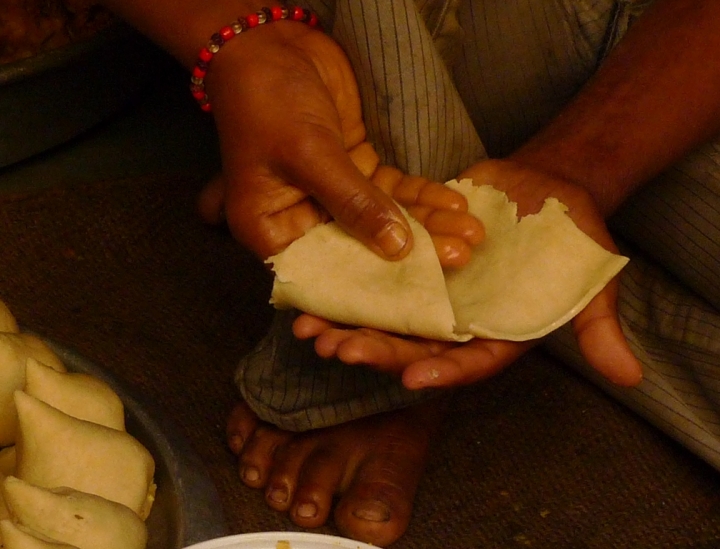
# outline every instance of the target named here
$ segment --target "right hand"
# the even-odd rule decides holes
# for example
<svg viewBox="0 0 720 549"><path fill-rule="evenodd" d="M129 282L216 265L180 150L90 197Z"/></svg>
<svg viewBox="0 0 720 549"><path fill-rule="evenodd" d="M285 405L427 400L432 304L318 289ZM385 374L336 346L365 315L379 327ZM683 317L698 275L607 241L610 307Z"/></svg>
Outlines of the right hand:
<svg viewBox="0 0 720 549"><path fill-rule="evenodd" d="M412 248L412 236L406 220L388 195L368 180L378 165L377 155L367 142L355 77L344 53L334 41L323 33L296 22L280 21L252 29L229 42L213 60L205 81L219 134L223 167L222 172L202 193L199 204L201 213L208 222L226 221L234 238L263 258L277 253L313 226L332 217L351 234L380 256L391 260L403 258Z"/></svg>

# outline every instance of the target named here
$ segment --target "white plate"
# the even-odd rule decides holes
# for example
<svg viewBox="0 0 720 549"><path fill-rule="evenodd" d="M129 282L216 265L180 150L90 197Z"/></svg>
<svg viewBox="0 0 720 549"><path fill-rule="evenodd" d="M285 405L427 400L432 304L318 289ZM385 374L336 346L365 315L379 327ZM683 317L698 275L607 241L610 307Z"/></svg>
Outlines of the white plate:
<svg viewBox="0 0 720 549"><path fill-rule="evenodd" d="M187 547L186 549L381 549L376 546L371 546L367 544L340 537L309 533L287 532L266 532L260 533L242 534L218 538ZM288 542L290 547L277 544L282 541Z"/></svg>

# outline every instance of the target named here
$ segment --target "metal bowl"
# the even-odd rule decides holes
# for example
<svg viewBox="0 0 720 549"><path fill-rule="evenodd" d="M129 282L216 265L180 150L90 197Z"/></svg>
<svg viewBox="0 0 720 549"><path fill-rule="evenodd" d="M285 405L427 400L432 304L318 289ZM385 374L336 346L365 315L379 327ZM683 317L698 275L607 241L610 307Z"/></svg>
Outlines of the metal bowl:
<svg viewBox="0 0 720 549"><path fill-rule="evenodd" d="M88 39L29 58L0 66L0 169L67 141L87 130L116 112L138 94L149 80L157 50L145 39L125 24L115 23Z"/></svg>

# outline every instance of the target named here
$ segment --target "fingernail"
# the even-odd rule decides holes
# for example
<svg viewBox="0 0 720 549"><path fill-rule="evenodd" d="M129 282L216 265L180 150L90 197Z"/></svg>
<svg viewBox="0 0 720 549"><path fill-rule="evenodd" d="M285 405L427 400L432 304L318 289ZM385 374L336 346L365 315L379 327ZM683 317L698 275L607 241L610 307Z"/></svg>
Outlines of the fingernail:
<svg viewBox="0 0 720 549"><path fill-rule="evenodd" d="M369 501L364 503L353 511L353 515L357 518L373 522L389 522L391 514L389 508L383 503L375 501Z"/></svg>
<svg viewBox="0 0 720 549"><path fill-rule="evenodd" d="M288 499L288 491L282 488L274 488L269 491L268 496L269 499L276 503L286 503Z"/></svg>
<svg viewBox="0 0 720 549"><path fill-rule="evenodd" d="M397 222L392 222L384 227L376 236L376 242L387 257L394 257L400 254L407 245L410 236L404 226Z"/></svg>
<svg viewBox="0 0 720 549"><path fill-rule="evenodd" d="M296 515L302 518L314 518L317 514L317 506L313 503L304 503L297 506Z"/></svg>
<svg viewBox="0 0 720 549"><path fill-rule="evenodd" d="M250 482L255 482L260 479L260 475L258 469L254 467L244 467L242 475L244 480Z"/></svg>

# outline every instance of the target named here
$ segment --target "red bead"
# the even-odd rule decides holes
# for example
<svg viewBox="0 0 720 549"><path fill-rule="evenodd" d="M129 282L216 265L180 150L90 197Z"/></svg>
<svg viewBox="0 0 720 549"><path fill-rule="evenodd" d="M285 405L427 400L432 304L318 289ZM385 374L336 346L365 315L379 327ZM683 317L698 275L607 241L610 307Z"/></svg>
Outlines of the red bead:
<svg viewBox="0 0 720 549"><path fill-rule="evenodd" d="M258 26L259 22L259 18L257 14L250 14L245 17L248 27L251 28Z"/></svg>
<svg viewBox="0 0 720 549"><path fill-rule="evenodd" d="M233 30L230 26L225 26L220 29L219 33L222 38L226 41L230 40L230 39L234 38L235 34Z"/></svg>
<svg viewBox="0 0 720 549"><path fill-rule="evenodd" d="M318 25L318 18L316 14L315 13L311 13L309 19L307 23L309 26L314 27Z"/></svg>
<svg viewBox="0 0 720 549"><path fill-rule="evenodd" d="M272 21L276 21L282 19L282 12L283 12L282 8L278 6L273 6L275 7L270 8Z"/></svg>
<svg viewBox="0 0 720 549"><path fill-rule="evenodd" d="M298 6L296 6L290 9L290 19L296 21L301 21L304 17L304 13L302 8Z"/></svg>
<svg viewBox="0 0 720 549"><path fill-rule="evenodd" d="M200 50L198 57L201 60L207 63L208 62L212 59L213 55L213 53L209 51L206 47L205 47Z"/></svg>
<svg viewBox="0 0 720 549"><path fill-rule="evenodd" d="M207 72L208 71L197 66L195 66L192 72L192 76L196 77L196 78L200 79L204 78Z"/></svg>
<svg viewBox="0 0 720 549"><path fill-rule="evenodd" d="M205 91L201 90L196 90L191 92L193 97L197 100L199 101L206 97Z"/></svg>
<svg viewBox="0 0 720 549"><path fill-rule="evenodd" d="M200 105L200 109L205 112L211 112L212 109L210 104L209 102Z"/></svg>

